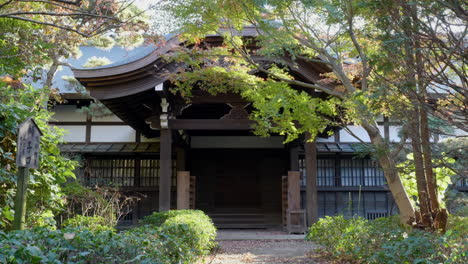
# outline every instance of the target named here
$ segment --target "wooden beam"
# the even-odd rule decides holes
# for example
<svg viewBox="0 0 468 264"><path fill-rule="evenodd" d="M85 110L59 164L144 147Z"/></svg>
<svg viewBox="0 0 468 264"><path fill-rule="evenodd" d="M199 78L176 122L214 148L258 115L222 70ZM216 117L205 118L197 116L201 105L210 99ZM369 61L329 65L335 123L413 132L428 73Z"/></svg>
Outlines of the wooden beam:
<svg viewBox="0 0 468 264"><path fill-rule="evenodd" d="M177 209L179 210L186 209L190 209L190 172L188 171L177 171Z"/></svg>
<svg viewBox="0 0 468 264"><path fill-rule="evenodd" d="M172 139L171 141L172 133L171 129L160 129L160 164L159 187L159 211L166 211L170 210L171 198L171 186L172 164Z"/></svg>
<svg viewBox="0 0 468 264"><path fill-rule="evenodd" d="M246 119L169 119L169 128L177 130L252 130L252 126L256 123L254 121ZM152 128L154 127L152 121Z"/></svg>
<svg viewBox="0 0 468 264"><path fill-rule="evenodd" d="M317 221L318 221L318 205L317 182L317 157L316 142L306 142L304 147L305 149L305 154L306 176L306 206L307 220L309 226ZM305 136L308 140L309 135Z"/></svg>

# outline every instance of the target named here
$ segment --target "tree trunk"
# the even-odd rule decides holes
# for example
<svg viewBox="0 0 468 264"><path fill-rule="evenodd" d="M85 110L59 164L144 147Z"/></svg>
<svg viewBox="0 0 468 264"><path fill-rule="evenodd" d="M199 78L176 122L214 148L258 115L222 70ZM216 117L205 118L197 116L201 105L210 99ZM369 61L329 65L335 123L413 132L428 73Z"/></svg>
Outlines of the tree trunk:
<svg viewBox="0 0 468 264"><path fill-rule="evenodd" d="M398 173L394 159L391 156L388 150L388 146L387 146L376 125L374 125L367 123L363 123L362 125L367 132L369 136L372 143L378 149L385 150L378 153L378 158L380 165L383 169L386 180L390 190L400 212L400 218L403 223L412 225L415 220L415 211L413 206L405 190Z"/></svg>
<svg viewBox="0 0 468 264"><path fill-rule="evenodd" d="M427 117L427 113L424 109L421 112L421 137L422 149L424 161L424 165L428 186L428 191L431 203L432 209L435 210L440 210L440 205L438 201L436 176L435 178L432 163L432 158L431 147L428 123Z"/></svg>
<svg viewBox="0 0 468 264"><path fill-rule="evenodd" d="M427 187L427 181L424 166L423 156L421 148L421 136L420 132L419 111L415 108L415 113L411 116L413 117L410 121L410 135L413 152L415 171L418 193L418 199L419 203L420 215L421 219L417 219L420 227L425 228L432 226L432 213L430 200Z"/></svg>

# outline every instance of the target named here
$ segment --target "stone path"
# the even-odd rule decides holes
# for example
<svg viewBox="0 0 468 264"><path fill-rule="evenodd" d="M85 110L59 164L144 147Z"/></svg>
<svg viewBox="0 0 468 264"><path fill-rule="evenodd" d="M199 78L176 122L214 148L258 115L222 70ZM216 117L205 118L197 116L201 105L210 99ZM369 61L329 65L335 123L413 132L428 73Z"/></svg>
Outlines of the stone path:
<svg viewBox="0 0 468 264"><path fill-rule="evenodd" d="M315 263L320 264L328 262L318 260L314 257L317 247L314 243L295 239L297 240L228 240L218 241L219 245L212 254L204 259L204 263L213 264L261 264L265 263L272 264L292 263L297 264L308 264Z"/></svg>

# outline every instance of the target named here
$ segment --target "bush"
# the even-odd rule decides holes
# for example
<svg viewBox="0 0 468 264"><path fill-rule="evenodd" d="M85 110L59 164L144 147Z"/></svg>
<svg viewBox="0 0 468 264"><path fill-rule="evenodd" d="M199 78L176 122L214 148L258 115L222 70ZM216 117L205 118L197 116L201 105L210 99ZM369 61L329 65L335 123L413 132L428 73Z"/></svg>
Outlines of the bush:
<svg viewBox="0 0 468 264"><path fill-rule="evenodd" d="M129 241L134 241L135 237L128 237L125 233L119 234L109 231L92 231L85 228L76 229L70 228L59 230L51 230L43 228L11 232L7 233L0 232L0 263L10 264L23 263L52 263L56 264L65 263L80 263L84 264L99 263L107 263L111 264L124 263L161 263L158 258L151 258L157 254L151 254L151 256L146 256L146 252L138 244L150 244L151 236L144 239L138 238L143 241L129 243Z"/></svg>
<svg viewBox="0 0 468 264"><path fill-rule="evenodd" d="M186 264L195 262L199 257L207 254L214 245L216 230L210 218L200 211L185 210L180 212L176 211L152 214L152 218L159 219L165 219L160 226L152 225L146 225L131 229L125 232L117 233L107 225L105 219L101 217L92 217L78 216L68 219L64 224L65 228L58 230L53 230L42 228L5 233L0 231L0 263L10 264L23 263L49 263L54 264L69 263L94 264L107 263L111 264L118 263L140 264L151 263L171 264L180 263Z"/></svg>
<svg viewBox="0 0 468 264"><path fill-rule="evenodd" d="M205 214L201 211L197 210L169 210L171 211L159 212L155 212L150 215L144 217L141 221L142 224L160 226L168 219L179 215L190 214Z"/></svg>
<svg viewBox="0 0 468 264"><path fill-rule="evenodd" d="M450 230L444 235L417 230L413 230L400 224L397 216L382 218L371 221L361 218L346 219L342 216L323 218L310 227L306 239L314 241L321 245L326 252L330 253L333 257L355 263L466 263L468 254L466 241L467 235L457 230L466 227L466 222L457 219L455 229Z"/></svg>
<svg viewBox="0 0 468 264"><path fill-rule="evenodd" d="M164 242L163 250L164 254L167 258L168 263L193 263L199 257L207 254L215 245L214 241L216 237L216 230L210 218L200 210L180 210L178 211L171 211L155 213L144 218L143 223L149 224L159 230L160 239Z"/></svg>
<svg viewBox="0 0 468 264"><path fill-rule="evenodd" d="M73 181L66 184L63 188L63 190L66 196L66 207L60 218L63 219L73 218L77 215L90 216L99 216L104 218L110 227L117 225L119 219L128 213L131 207L135 205L140 200L139 196L126 194L117 188L109 187L102 187L96 186L92 188L84 186L77 181Z"/></svg>
<svg viewBox="0 0 468 264"><path fill-rule="evenodd" d="M104 231L106 230L114 232L116 231L113 227L111 222L108 221L102 217L98 216L88 216L76 215L75 217L71 218L68 219L63 222L62 227L87 228L86 229L93 231Z"/></svg>

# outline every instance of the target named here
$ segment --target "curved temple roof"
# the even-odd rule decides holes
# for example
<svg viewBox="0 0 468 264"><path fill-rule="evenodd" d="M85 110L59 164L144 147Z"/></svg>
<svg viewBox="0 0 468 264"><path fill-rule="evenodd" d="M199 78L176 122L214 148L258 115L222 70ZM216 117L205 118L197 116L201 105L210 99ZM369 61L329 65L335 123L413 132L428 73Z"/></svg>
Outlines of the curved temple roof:
<svg viewBox="0 0 468 264"><path fill-rule="evenodd" d="M183 45L183 44L176 35L165 42L163 46L157 47L151 46L138 53L124 60L108 65L101 67L89 69L72 69L75 76L90 92L91 96L99 100L106 105L109 109L135 129L140 130L145 136L150 137L155 136L157 132L151 129L145 120L159 112L161 99L154 88L167 80L168 73L175 72L180 65L164 60L162 55L166 54L172 50ZM300 78L309 82L316 82L321 78L320 74L329 71L326 65L302 60L297 60L290 63L291 72ZM240 36L249 37L255 37L259 35L256 27L245 27L242 32L237 32ZM208 43L222 43L222 37L218 35L208 35L204 41ZM260 61L273 62L266 58L257 56L253 59Z"/></svg>

